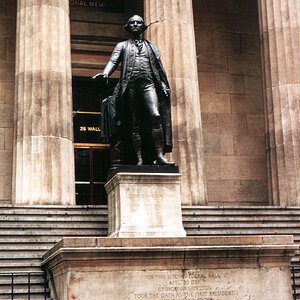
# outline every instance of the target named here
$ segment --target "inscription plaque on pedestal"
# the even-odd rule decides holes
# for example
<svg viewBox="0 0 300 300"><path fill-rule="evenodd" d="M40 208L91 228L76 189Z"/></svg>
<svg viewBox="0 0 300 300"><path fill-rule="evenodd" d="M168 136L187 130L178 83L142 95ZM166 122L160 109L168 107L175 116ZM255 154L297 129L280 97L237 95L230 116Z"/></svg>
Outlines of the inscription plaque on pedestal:
<svg viewBox="0 0 300 300"><path fill-rule="evenodd" d="M73 285L71 290L76 297L75 299L88 299L89 294L90 299L100 299L96 296L103 295L100 300L128 300L146 299L159 300L242 300L251 299L255 300L266 299L271 299L266 296L268 294L274 295L270 290L269 286L274 287L280 282L278 289L281 295L287 295L290 293L284 283L287 283L286 276L287 269L279 271L266 268L260 270L248 268L243 271L229 269L211 270L207 269L199 270L194 269L189 270L149 271L103 272L99 277L99 274L86 274L74 273L72 276ZM268 282L264 282L258 283L258 278L261 276L268 278ZM92 285L87 295L86 290L80 287L84 286ZM282 298L278 297L272 299L281 300L290 298ZM92 277L97 278L97 281L93 284ZM111 285L112 281L114 283L113 290Z"/></svg>

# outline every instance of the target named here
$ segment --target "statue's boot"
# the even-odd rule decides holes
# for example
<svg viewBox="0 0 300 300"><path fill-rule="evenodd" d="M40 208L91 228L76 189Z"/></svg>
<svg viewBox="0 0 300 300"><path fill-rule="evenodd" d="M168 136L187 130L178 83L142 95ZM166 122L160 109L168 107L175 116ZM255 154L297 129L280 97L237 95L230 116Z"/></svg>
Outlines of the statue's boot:
<svg viewBox="0 0 300 300"><path fill-rule="evenodd" d="M173 162L168 161L163 155L158 155L157 158L157 164L160 165L175 165L175 163Z"/></svg>
<svg viewBox="0 0 300 300"><path fill-rule="evenodd" d="M161 125L159 125L154 127L152 133L157 155L156 164L161 165L175 165L175 163L169 161L164 157L163 152L164 139L163 130Z"/></svg>
<svg viewBox="0 0 300 300"><path fill-rule="evenodd" d="M139 132L139 127L137 126L135 126L132 131L132 142L133 148L135 152L137 160L137 164L135 164L139 166L143 165L142 155L141 150L141 138Z"/></svg>

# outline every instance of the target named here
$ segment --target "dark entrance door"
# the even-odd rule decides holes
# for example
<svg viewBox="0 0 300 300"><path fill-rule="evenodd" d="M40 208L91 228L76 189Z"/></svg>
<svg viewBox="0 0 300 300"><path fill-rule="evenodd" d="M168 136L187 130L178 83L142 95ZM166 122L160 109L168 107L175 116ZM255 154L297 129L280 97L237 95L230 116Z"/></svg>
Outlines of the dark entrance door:
<svg viewBox="0 0 300 300"><path fill-rule="evenodd" d="M107 174L110 163L109 159L110 155L109 145L101 142L100 130L101 101L111 94L116 81L112 80L107 84L84 77L73 77L73 108L74 140L75 162L75 175L76 203L79 205L93 205L106 204L107 202L104 186L106 182Z"/></svg>

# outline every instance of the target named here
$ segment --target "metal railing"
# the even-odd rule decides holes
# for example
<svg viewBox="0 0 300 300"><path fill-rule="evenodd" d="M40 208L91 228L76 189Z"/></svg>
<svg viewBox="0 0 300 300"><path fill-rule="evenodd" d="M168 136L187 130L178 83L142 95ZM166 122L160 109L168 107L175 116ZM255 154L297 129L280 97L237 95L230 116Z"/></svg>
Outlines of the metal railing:
<svg viewBox="0 0 300 300"><path fill-rule="evenodd" d="M291 266L292 285L293 295L293 299L295 300L300 299L300 297L297 297L297 289L296 274L300 274L300 266ZM300 276L299 277L300 279Z"/></svg>
<svg viewBox="0 0 300 300"><path fill-rule="evenodd" d="M35 276L42 276L44 281L43 282L44 291L40 293L43 294L45 300L47 299L48 294L47 289L48 285L47 284L47 280L45 272L41 271L34 271L28 272L24 271L20 271L18 272L1 272L0 274L0 278L4 277L8 277L8 279L7 283L3 283L6 285L10 285L11 289L9 290L11 291L5 294L8 296L10 295L10 299L14 300L14 295L15 297L18 293L19 296L20 292L16 291L15 287L18 285L27 285L27 291L22 293L24 296L27 295L27 299L30 300L32 293L31 289L33 285L37 284L32 282L32 277ZM18 283L14 280L18 277L24 277L28 279L24 282ZM1 296L1 291L0 294Z"/></svg>

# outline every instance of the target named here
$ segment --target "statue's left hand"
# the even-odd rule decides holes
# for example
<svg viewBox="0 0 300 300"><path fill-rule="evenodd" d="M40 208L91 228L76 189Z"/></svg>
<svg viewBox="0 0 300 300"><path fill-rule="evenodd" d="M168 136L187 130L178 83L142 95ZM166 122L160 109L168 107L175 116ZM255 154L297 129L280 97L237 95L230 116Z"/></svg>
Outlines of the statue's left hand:
<svg viewBox="0 0 300 300"><path fill-rule="evenodd" d="M163 90L164 95L167 97L171 96L170 95L170 89L166 88Z"/></svg>
<svg viewBox="0 0 300 300"><path fill-rule="evenodd" d="M170 90L164 82L162 82L161 85L161 89L163 94L167 97L171 96L170 95Z"/></svg>

